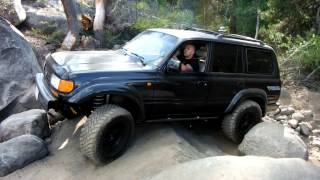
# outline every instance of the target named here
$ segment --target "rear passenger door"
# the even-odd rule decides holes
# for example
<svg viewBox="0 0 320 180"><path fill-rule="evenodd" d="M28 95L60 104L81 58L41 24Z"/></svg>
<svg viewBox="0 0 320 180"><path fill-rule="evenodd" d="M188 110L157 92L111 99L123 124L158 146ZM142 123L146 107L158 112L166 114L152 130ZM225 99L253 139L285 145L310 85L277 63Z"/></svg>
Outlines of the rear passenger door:
<svg viewBox="0 0 320 180"><path fill-rule="evenodd" d="M214 42L212 48L212 52L209 67L207 74L208 80L208 86L209 90L207 111L212 113L215 115L221 115L225 110L234 96L241 90L244 88L244 79L243 52L243 47L238 45L229 44Z"/></svg>

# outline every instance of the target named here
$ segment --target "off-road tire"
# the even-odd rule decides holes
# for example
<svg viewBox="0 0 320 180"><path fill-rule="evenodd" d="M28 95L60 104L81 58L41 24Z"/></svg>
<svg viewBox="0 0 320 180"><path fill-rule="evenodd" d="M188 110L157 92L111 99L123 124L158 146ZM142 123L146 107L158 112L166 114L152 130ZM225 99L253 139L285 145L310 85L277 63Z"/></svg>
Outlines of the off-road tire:
<svg viewBox="0 0 320 180"><path fill-rule="evenodd" d="M260 122L261 122L262 112L261 108L258 103L255 102L250 100L246 100L238 105L233 111L232 113L225 116L222 122L222 130L224 133L226 137L227 137L234 142L238 144L243 140L245 134L255 125ZM250 116L250 118L245 119L245 116ZM248 124L243 124L246 123ZM241 127L244 126L246 127Z"/></svg>
<svg viewBox="0 0 320 180"><path fill-rule="evenodd" d="M134 131L134 121L132 115L127 110L115 105L109 104L98 108L94 110L92 114L88 117L87 121L84 125L81 130L80 137L80 148L83 153L97 165L107 164L121 155L126 149L133 135ZM108 143L113 145L109 146L106 146ZM116 138L116 142L112 143ZM119 128L118 132L113 132L118 130Z"/></svg>

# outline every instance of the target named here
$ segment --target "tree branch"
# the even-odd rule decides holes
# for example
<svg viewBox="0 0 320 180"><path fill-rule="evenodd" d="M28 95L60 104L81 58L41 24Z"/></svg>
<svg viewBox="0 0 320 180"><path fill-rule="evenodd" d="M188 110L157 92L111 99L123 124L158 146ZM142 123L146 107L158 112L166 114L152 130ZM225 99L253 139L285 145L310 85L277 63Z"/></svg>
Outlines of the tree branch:
<svg viewBox="0 0 320 180"><path fill-rule="evenodd" d="M311 72L304 80L305 81L306 81L317 72L320 68L320 66L319 66Z"/></svg>

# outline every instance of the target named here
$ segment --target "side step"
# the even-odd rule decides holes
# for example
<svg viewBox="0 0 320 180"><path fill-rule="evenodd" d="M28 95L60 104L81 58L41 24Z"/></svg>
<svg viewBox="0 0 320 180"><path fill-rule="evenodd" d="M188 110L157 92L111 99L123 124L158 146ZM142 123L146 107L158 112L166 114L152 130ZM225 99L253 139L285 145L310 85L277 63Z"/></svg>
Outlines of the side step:
<svg viewBox="0 0 320 180"><path fill-rule="evenodd" d="M167 117L169 118L157 119L147 120L145 121L149 123L158 122L167 122L182 121L192 121L207 120L219 119L219 117L203 117L195 116L197 117L185 118L173 118Z"/></svg>

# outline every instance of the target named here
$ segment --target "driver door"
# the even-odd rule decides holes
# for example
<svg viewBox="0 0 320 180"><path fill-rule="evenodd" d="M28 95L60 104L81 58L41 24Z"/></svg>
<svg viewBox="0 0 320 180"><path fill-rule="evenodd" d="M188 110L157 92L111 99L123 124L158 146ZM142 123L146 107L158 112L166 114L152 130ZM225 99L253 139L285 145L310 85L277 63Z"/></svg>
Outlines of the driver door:
<svg viewBox="0 0 320 180"><path fill-rule="evenodd" d="M200 116L204 114L208 92L207 81L206 76L202 73L165 73L160 77L159 82L155 87L154 102L155 102L152 115L152 119L157 118L187 118Z"/></svg>
<svg viewBox="0 0 320 180"><path fill-rule="evenodd" d="M155 103L153 107L152 119L175 118L198 118L206 115L206 110L208 94L209 93L207 76L204 69L199 72L168 72L168 65L163 72L159 74L157 84L155 84L154 99ZM197 45L197 57L200 59L205 61L207 59L208 51L207 51L209 43L201 41L202 42L191 42ZM203 49L206 49L204 54Z"/></svg>

